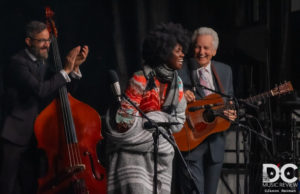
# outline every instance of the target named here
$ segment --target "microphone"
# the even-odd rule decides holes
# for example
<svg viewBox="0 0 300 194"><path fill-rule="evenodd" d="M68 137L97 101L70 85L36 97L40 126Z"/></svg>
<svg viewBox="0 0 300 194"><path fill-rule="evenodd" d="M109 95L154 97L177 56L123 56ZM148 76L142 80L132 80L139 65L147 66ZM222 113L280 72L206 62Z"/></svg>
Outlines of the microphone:
<svg viewBox="0 0 300 194"><path fill-rule="evenodd" d="M195 107L192 107L188 109L191 112L193 112L200 109L205 109L202 114L203 120L208 123L210 123L214 121L217 116L219 116L226 119L226 116L217 112L210 108L216 105L219 105L217 104L209 104L207 105Z"/></svg>
<svg viewBox="0 0 300 194"><path fill-rule="evenodd" d="M176 122L154 122L152 123L148 121L144 123L144 127L145 129L149 129L153 128L157 126L159 127L159 126L161 127L168 128L173 125L178 125L182 123Z"/></svg>
<svg viewBox="0 0 300 194"><path fill-rule="evenodd" d="M109 70L109 75L111 86L112 91L113 93L116 97L118 102L121 102L121 91L120 87L119 80L117 73L113 70Z"/></svg>
<svg viewBox="0 0 300 194"><path fill-rule="evenodd" d="M188 108L189 113L190 112L194 112L201 109L210 109L212 107L217 106L222 104L206 104L208 105L204 105L192 107Z"/></svg>
<svg viewBox="0 0 300 194"><path fill-rule="evenodd" d="M202 105L203 106L197 106L188 108L189 113L190 112L194 112L198 110L203 109L206 107Z"/></svg>

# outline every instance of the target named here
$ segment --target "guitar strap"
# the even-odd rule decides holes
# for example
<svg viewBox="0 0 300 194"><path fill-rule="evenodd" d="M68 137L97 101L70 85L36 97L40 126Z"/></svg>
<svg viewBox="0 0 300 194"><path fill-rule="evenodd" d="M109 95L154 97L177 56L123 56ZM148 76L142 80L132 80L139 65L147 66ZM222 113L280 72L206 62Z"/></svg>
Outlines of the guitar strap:
<svg viewBox="0 0 300 194"><path fill-rule="evenodd" d="M212 71L213 73L215 78L216 78L218 86L221 92L224 93L224 91L225 93L224 88L217 73L215 68L212 62L211 65Z"/></svg>

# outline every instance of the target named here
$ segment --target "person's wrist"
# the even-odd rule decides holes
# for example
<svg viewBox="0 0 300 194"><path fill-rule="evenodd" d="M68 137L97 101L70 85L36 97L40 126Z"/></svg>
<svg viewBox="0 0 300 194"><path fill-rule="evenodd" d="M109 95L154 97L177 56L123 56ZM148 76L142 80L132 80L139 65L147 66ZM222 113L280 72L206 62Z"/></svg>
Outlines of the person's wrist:
<svg viewBox="0 0 300 194"><path fill-rule="evenodd" d="M73 71L77 73L79 73L79 66L75 67Z"/></svg>
<svg viewBox="0 0 300 194"><path fill-rule="evenodd" d="M64 71L68 74L72 71L66 68L64 68Z"/></svg>

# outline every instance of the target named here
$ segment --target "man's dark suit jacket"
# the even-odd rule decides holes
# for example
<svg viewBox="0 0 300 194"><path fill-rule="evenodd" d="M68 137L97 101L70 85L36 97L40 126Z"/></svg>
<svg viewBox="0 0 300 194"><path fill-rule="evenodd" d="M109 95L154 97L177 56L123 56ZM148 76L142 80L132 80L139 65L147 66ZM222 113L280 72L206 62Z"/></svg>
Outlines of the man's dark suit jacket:
<svg viewBox="0 0 300 194"><path fill-rule="evenodd" d="M181 70L177 71L182 80L184 85L184 90L189 90L193 91L193 87L195 82L199 83L199 79L195 76L196 72L195 72L198 67L200 67L198 63L193 59L189 59L184 64ZM233 95L232 72L231 67L223 63L215 61L211 61L212 65L214 65L216 72L218 75L224 89L224 93L231 96ZM224 157L224 150L225 142L224 135L221 131L221 133L212 134L205 140L209 142L211 158L212 158L213 162L222 162ZM196 88L197 92L195 94L197 100L202 98L205 96L203 90L199 87ZM197 160L199 157L196 152L191 152L186 159L191 160ZM217 83L216 76L213 80L214 84L216 90L221 91Z"/></svg>
<svg viewBox="0 0 300 194"><path fill-rule="evenodd" d="M34 121L40 110L43 99L52 95L62 86L66 84L65 78L58 72L51 75L48 80L43 80L43 75L41 77L39 64L33 61L23 49L22 51L13 56L10 64L6 70L5 77L5 100L4 107L5 111L4 115L3 126L0 132L1 137L9 141L19 145L25 145L29 143L34 134L33 129ZM47 65L42 69L48 69L45 71L49 71Z"/></svg>

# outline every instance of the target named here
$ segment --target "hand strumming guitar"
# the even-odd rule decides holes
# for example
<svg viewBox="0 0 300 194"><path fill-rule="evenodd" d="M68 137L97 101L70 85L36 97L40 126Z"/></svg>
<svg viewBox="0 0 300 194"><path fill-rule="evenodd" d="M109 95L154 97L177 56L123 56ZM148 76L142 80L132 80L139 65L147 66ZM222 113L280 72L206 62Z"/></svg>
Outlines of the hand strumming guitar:
<svg viewBox="0 0 300 194"><path fill-rule="evenodd" d="M195 102L196 100L196 98L194 94L191 90L186 90L184 93L184 95L186 99L187 103ZM237 117L236 110L230 109L226 110L223 111L225 112L223 112L225 116L227 116L229 120L234 121ZM232 104L232 101L229 103Z"/></svg>
<svg viewBox="0 0 300 194"><path fill-rule="evenodd" d="M188 104L189 103L197 101L196 100L196 98L194 94L191 90L186 90L184 93L185 98Z"/></svg>

